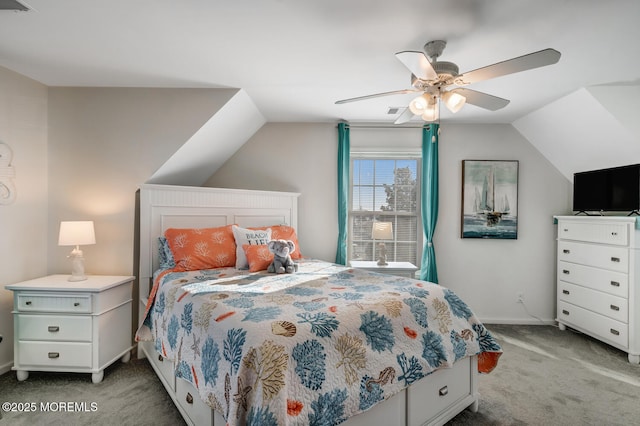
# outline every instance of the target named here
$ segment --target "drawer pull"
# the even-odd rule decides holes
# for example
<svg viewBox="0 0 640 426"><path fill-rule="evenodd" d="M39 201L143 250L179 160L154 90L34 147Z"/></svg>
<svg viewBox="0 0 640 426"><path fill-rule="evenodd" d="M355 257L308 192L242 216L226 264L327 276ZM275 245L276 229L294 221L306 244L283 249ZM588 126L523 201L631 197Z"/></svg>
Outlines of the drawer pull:
<svg viewBox="0 0 640 426"><path fill-rule="evenodd" d="M570 273L570 271L565 269L563 270L563 274L569 275Z"/></svg>
<svg viewBox="0 0 640 426"><path fill-rule="evenodd" d="M80 302L74 302L74 307L80 306Z"/></svg>
<svg viewBox="0 0 640 426"><path fill-rule="evenodd" d="M164 360L163 356L162 355L158 355L158 361L163 362Z"/></svg>
<svg viewBox="0 0 640 426"><path fill-rule="evenodd" d="M188 392L186 396L186 402L189 404L193 404L193 396Z"/></svg>
<svg viewBox="0 0 640 426"><path fill-rule="evenodd" d="M32 301L27 301L24 303L28 306L32 304Z"/></svg>
<svg viewBox="0 0 640 426"><path fill-rule="evenodd" d="M617 336L620 335L620 332L614 329L610 329L610 331L612 334Z"/></svg>
<svg viewBox="0 0 640 426"><path fill-rule="evenodd" d="M48 326L48 331L51 332L58 332L60 328L59 326Z"/></svg>
<svg viewBox="0 0 640 426"><path fill-rule="evenodd" d="M563 308L562 312L564 315L568 315L570 314L568 310L564 310Z"/></svg>
<svg viewBox="0 0 640 426"><path fill-rule="evenodd" d="M615 263L619 263L620 262L620 258L616 257L611 257L611 261Z"/></svg>
<svg viewBox="0 0 640 426"><path fill-rule="evenodd" d="M59 358L59 356L60 356L58 352L49 352L48 354L48 358L53 359Z"/></svg>
<svg viewBox="0 0 640 426"><path fill-rule="evenodd" d="M563 252L565 254L570 254L570 250L568 249L564 249Z"/></svg>
<svg viewBox="0 0 640 426"><path fill-rule="evenodd" d="M615 311L619 311L621 309L618 306L614 305L610 305L610 309Z"/></svg>
<svg viewBox="0 0 640 426"><path fill-rule="evenodd" d="M570 294L570 291L565 289L565 290L562 291L563 294L568 295Z"/></svg>
<svg viewBox="0 0 640 426"><path fill-rule="evenodd" d="M620 287L620 283L615 281L612 281L610 282L611 286L618 287Z"/></svg>
<svg viewBox="0 0 640 426"><path fill-rule="evenodd" d="M440 389L439 390L439 396L442 397L447 395L448 393L448 386L445 386Z"/></svg>

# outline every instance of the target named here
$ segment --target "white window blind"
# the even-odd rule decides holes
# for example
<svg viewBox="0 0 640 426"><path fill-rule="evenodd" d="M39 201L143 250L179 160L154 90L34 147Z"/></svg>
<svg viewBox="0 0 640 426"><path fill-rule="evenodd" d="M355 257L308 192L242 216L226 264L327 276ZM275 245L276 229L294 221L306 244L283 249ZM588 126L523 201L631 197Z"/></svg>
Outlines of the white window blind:
<svg viewBox="0 0 640 426"><path fill-rule="evenodd" d="M349 260L377 260L378 243L385 242L388 261L407 261L419 266L422 242L422 229L420 225L420 159L410 157L400 158L395 155L386 157L381 156L374 158L367 156L360 157L352 153L351 164L351 207L349 217ZM375 222L392 222L393 240L376 241L372 238L372 227Z"/></svg>

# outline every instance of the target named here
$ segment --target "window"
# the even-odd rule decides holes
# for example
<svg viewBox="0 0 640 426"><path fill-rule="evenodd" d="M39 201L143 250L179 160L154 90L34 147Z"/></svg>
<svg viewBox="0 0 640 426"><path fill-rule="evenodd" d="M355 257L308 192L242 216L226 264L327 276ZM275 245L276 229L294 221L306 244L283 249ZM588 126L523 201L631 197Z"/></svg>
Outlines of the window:
<svg viewBox="0 0 640 426"><path fill-rule="evenodd" d="M372 239L372 227L374 221L391 222L393 229L393 240L385 241L388 261L407 261L419 266L422 247L422 230L420 216L420 159L407 157L393 158L358 156L351 154L351 208L349 214L349 260L377 260L378 242Z"/></svg>

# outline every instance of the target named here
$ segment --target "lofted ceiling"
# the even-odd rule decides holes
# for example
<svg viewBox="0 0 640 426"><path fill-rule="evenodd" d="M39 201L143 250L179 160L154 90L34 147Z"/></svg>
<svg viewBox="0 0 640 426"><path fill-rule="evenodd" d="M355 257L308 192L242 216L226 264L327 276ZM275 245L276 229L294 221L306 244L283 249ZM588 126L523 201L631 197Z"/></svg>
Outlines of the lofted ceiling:
<svg viewBox="0 0 640 426"><path fill-rule="evenodd" d="M50 86L193 87L244 89L268 122L320 121L393 121L397 116L387 114L389 108L406 106L413 95L397 95L341 105L333 104L336 100L411 87L409 71L393 56L397 51L422 49L427 40L442 39L448 43L440 60L455 62L463 72L550 47L563 53L558 64L473 84L471 88L511 100L506 108L492 113L469 104L455 115L443 110L441 121L467 123L510 123L581 89L611 84L637 84L640 79L640 3L636 0L489 0L349 0L253 0L231 1L195 0L120 0L98 1L74 0L25 0L32 10L28 12L0 11L0 65Z"/></svg>

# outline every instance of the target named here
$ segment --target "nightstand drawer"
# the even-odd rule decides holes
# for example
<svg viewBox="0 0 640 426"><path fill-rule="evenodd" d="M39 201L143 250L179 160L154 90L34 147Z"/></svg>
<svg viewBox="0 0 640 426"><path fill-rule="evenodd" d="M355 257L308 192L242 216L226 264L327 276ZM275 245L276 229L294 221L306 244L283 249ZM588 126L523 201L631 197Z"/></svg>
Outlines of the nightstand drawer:
<svg viewBox="0 0 640 426"><path fill-rule="evenodd" d="M50 368L63 367L90 368L92 365L92 347L91 343L51 342L18 341L19 365L34 367L52 367Z"/></svg>
<svg viewBox="0 0 640 426"><path fill-rule="evenodd" d="M24 293L17 296L17 311L58 312L81 313L91 313L91 295L85 294L68 294L34 293Z"/></svg>
<svg viewBox="0 0 640 426"><path fill-rule="evenodd" d="M92 337L92 320L90 316L70 316L38 315L20 314L17 318L19 325L19 340L36 340L59 341L81 341L90 342Z"/></svg>

